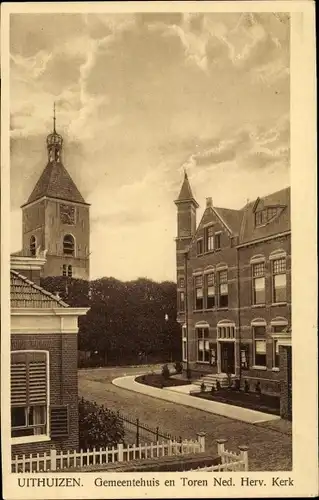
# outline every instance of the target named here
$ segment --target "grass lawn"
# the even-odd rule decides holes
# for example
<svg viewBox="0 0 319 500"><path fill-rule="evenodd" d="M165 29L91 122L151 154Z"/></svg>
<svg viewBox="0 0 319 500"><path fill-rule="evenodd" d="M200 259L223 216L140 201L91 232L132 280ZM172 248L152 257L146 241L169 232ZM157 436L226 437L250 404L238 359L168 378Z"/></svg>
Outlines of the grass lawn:
<svg viewBox="0 0 319 500"><path fill-rule="evenodd" d="M137 376L135 379L135 381L140 383L146 385L158 388L170 387L175 386L189 385L189 381L173 378L164 378L161 374L153 373L148 373L148 374Z"/></svg>
<svg viewBox="0 0 319 500"><path fill-rule="evenodd" d="M243 391L238 391L223 389L221 389L213 393L208 391L195 393L191 394L195 397L201 398L206 400L215 401L251 409L257 411L278 415L280 414L280 401L279 397L270 395L251 393L246 393Z"/></svg>
<svg viewBox="0 0 319 500"><path fill-rule="evenodd" d="M133 375L137 376L155 370L161 370L161 366L118 367L79 370L79 394L87 399L104 405L111 410L120 411L131 418L139 418L141 422L169 433L175 436L180 436L184 439L195 439L197 432L206 432L206 452L216 454L216 438L228 438L227 449L237 451L239 445L244 444L249 445L249 455L250 471L276 471L291 470L292 464L292 449L291 422L281 420L254 425L187 407L116 387L111 382L114 378L127 375ZM134 442L134 436L128 436L127 441Z"/></svg>

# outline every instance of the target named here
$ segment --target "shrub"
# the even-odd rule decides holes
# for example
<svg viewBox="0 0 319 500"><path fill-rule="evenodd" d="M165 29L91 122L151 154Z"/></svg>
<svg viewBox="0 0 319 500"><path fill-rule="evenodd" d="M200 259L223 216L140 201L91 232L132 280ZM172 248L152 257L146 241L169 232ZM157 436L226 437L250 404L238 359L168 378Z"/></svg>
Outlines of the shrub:
<svg viewBox="0 0 319 500"><path fill-rule="evenodd" d="M174 367L176 371L176 373L180 374L180 372L181 374L183 370L183 366L181 362L179 361L174 363Z"/></svg>
<svg viewBox="0 0 319 500"><path fill-rule="evenodd" d="M246 379L244 382L244 389L245 393L249 393L249 391L250 387L248 382Z"/></svg>
<svg viewBox="0 0 319 500"><path fill-rule="evenodd" d="M201 384L201 392L205 392L206 388L205 384L204 383L203 381Z"/></svg>
<svg viewBox="0 0 319 500"><path fill-rule="evenodd" d="M218 379L216 382L216 390L219 391L221 390L221 385Z"/></svg>
<svg viewBox="0 0 319 500"><path fill-rule="evenodd" d="M240 380L238 379L236 379L234 383L234 390L236 391L240 391Z"/></svg>
<svg viewBox="0 0 319 500"><path fill-rule="evenodd" d="M162 374L163 378L167 380L170 376L170 372L167 364L165 364L164 366L163 364L162 370Z"/></svg>
<svg viewBox="0 0 319 500"><path fill-rule="evenodd" d="M124 428L122 420L118 416L117 414L101 406L94 402L87 401L82 398L79 402L79 449L91 449L95 447L110 447L115 446L124 439Z"/></svg>

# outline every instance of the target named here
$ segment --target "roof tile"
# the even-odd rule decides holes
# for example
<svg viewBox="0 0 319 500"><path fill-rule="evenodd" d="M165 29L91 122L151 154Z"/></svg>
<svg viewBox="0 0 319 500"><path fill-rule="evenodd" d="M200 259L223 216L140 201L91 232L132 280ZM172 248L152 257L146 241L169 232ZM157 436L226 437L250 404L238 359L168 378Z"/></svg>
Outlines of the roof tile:
<svg viewBox="0 0 319 500"><path fill-rule="evenodd" d="M11 307L16 308L57 308L70 307L64 301L41 287L37 285L27 278L13 270L10 270L10 289Z"/></svg>

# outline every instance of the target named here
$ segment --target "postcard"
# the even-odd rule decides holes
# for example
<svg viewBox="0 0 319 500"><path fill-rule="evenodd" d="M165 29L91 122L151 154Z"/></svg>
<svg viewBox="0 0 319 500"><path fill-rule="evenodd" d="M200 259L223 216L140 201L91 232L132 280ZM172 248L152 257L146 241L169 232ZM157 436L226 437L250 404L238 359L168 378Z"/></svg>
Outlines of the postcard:
<svg viewBox="0 0 319 500"><path fill-rule="evenodd" d="M3 3L1 13L1 326L2 477L4 499L205 498L262 498L314 496L318 493L316 180L315 3L306 1L171 2L101 2Z"/></svg>

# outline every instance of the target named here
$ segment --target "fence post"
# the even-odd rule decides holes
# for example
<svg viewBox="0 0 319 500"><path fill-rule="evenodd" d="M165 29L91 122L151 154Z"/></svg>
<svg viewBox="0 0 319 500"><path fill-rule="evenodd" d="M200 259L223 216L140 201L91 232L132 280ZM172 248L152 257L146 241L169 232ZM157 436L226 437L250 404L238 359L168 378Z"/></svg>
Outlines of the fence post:
<svg viewBox="0 0 319 500"><path fill-rule="evenodd" d="M139 444L139 418L137 418L136 421L136 445L138 448Z"/></svg>
<svg viewBox="0 0 319 500"><path fill-rule="evenodd" d="M243 461L244 466L244 470L247 471L249 470L248 465L249 465L248 460L248 451L249 447L247 446L241 445L237 448L239 448L241 456L241 460Z"/></svg>
<svg viewBox="0 0 319 500"><path fill-rule="evenodd" d="M118 460L119 462L123 462L123 443L118 443Z"/></svg>
<svg viewBox="0 0 319 500"><path fill-rule="evenodd" d="M156 427L156 443L158 443L159 439L159 427Z"/></svg>
<svg viewBox="0 0 319 500"><path fill-rule="evenodd" d="M218 454L221 458L221 462L224 463L225 463L225 455L224 457L225 449L225 444L227 441L227 439L217 439L217 452Z"/></svg>
<svg viewBox="0 0 319 500"><path fill-rule="evenodd" d="M198 441L200 446L200 450L201 452L205 452L205 439L206 433L204 432L200 432L198 433L197 434L197 441Z"/></svg>
<svg viewBox="0 0 319 500"><path fill-rule="evenodd" d="M57 456L57 452L55 448L51 448L50 453L50 471L56 471L57 469L57 459L56 461Z"/></svg>

